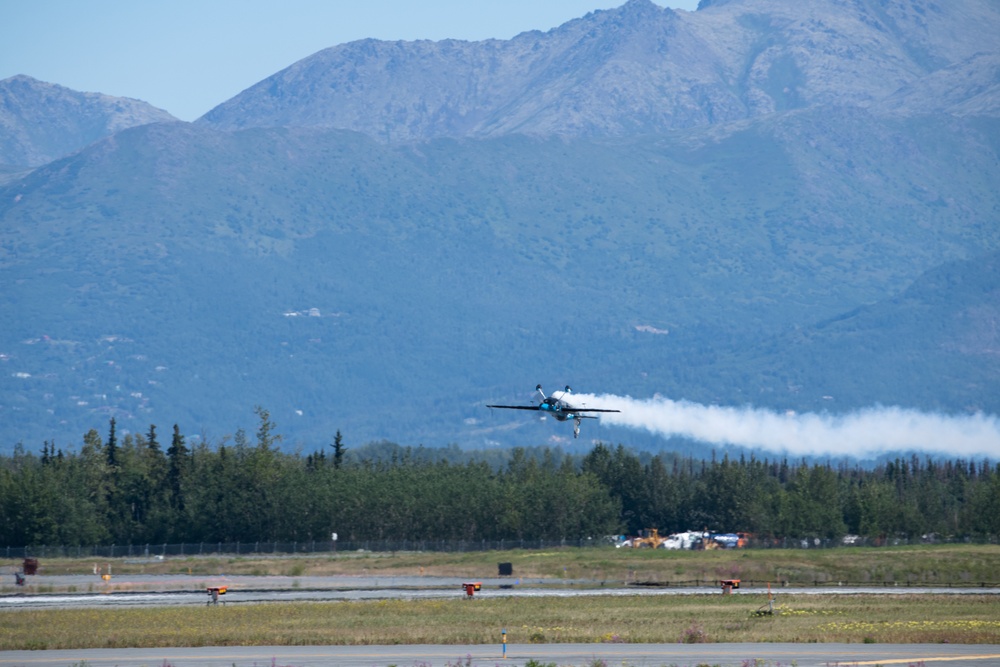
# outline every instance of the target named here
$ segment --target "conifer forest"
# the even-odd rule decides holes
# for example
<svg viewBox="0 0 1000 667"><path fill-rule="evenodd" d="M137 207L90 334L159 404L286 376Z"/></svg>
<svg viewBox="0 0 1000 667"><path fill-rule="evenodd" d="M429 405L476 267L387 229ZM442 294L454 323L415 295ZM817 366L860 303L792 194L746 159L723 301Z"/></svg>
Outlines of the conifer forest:
<svg viewBox="0 0 1000 667"><path fill-rule="evenodd" d="M79 450L64 451L45 441L40 454L18 447L0 458L0 546L59 545L130 545L179 543L329 540L334 531L344 540L480 541L515 540L598 540L655 527L663 534L691 530L750 533L758 540L820 538L832 542L852 534L875 541L897 538L994 541L1000 533L1000 465L979 461L908 457L866 466L853 462L812 462L725 456L702 461L669 453L637 454L620 445L596 444L586 453L570 454L551 448L517 448L483 452L405 447L382 442L348 449L340 432L313 452L285 452L267 411L258 407L259 426L253 435L241 430L219 441L190 443L176 425L164 438L154 425L144 434L117 435L113 418L107 433L86 432Z"/></svg>

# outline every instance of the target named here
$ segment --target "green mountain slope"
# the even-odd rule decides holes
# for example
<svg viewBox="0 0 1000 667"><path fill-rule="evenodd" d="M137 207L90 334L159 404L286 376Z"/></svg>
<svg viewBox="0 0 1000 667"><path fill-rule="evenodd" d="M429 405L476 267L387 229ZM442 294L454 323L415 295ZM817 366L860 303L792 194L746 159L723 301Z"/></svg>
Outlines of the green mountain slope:
<svg viewBox="0 0 1000 667"><path fill-rule="evenodd" d="M836 412L878 404L915 406L923 409L955 413L982 412L997 413L1000 394L1000 305L1000 256L996 252L966 260L948 262L925 273L900 294L777 337L750 350L735 351L722 365L746 372L746 384L757 391L756 402L789 409Z"/></svg>
<svg viewBox="0 0 1000 667"><path fill-rule="evenodd" d="M536 382L643 396L657 392L696 400L812 407L814 399L786 386L761 395L759 358L775 358L768 342L900 292L921 274L943 263L998 249L997 124L994 120L939 118L880 120L861 111L830 108L790 114L720 131L604 142L513 137L482 141L441 141L391 148L350 132L279 129L226 133L181 123L133 128L0 188L0 311L7 325L0 333L0 417L3 445L77 442L86 428L103 428L113 414L120 430L146 430L150 422L217 439L253 421L252 405L267 406L290 445L323 446L339 428L355 443L384 438L407 444L536 442L569 432L488 412L486 402L525 399ZM937 378L904 392L836 394L845 405L867 400L996 409L996 391L983 393L964 376ZM803 360L781 372L790 377L805 364L815 377L841 374L842 354ZM872 355L890 350L915 321L889 322ZM892 370L873 363L858 382L873 388L893 383Z"/></svg>

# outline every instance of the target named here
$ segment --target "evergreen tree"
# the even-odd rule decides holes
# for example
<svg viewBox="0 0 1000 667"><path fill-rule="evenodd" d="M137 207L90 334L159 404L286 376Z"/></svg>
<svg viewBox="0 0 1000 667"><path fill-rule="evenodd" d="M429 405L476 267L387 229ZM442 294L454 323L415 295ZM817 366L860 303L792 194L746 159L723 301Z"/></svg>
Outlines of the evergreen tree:
<svg viewBox="0 0 1000 667"><path fill-rule="evenodd" d="M112 428L115 465L96 430L86 433L80 453L58 451L46 440L38 457L15 445L12 456L0 454L0 546L198 541L287 541L326 538L334 531L346 539L468 540L575 539L657 527L662 534L705 527L719 531L749 531L761 537L838 538L844 531L879 540L934 532L946 537L996 538L1000 529L1000 467L982 462L899 459L868 469L858 466L756 461L753 457L704 461L651 457L647 462L620 446L597 445L580 460L549 448L513 449L507 459L473 462L467 452L377 443L362 464L339 468L325 465L324 449L305 457L276 450L277 436L267 411L261 410L256 446L238 429L233 445L202 442L190 451L177 425L167 454L161 452L152 425L147 436L127 434L119 444ZM345 450L339 430L334 440L334 459Z"/></svg>
<svg viewBox="0 0 1000 667"><path fill-rule="evenodd" d="M336 432L332 446L334 450L333 463L335 469L340 469L342 465L344 455L347 449L344 445L342 435L339 429Z"/></svg>
<svg viewBox="0 0 1000 667"><path fill-rule="evenodd" d="M118 449L116 433L116 421L113 416L110 421L109 436L105 447L108 465L113 468L118 467Z"/></svg>
<svg viewBox="0 0 1000 667"><path fill-rule="evenodd" d="M269 411L260 406L256 406L253 411L258 417L260 421L257 433L257 447L261 450L270 450L282 439L281 435L274 434L275 425L270 419Z"/></svg>
<svg viewBox="0 0 1000 667"><path fill-rule="evenodd" d="M173 428L173 434L170 447L167 452L168 464L168 485L171 495L171 504L175 510L183 511L184 507L183 486L182 482L187 471L189 451L185 444L185 438L180 432L179 427L176 423Z"/></svg>

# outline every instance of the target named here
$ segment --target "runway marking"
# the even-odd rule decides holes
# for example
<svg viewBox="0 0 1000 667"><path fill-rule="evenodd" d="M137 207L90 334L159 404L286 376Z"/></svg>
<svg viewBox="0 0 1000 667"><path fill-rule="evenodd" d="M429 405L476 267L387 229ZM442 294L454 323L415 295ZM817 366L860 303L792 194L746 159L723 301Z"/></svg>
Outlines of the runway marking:
<svg viewBox="0 0 1000 667"><path fill-rule="evenodd" d="M275 657L273 652L233 653L214 655L205 655L181 653L171 653L171 647L164 647L160 649L147 649L158 656L165 655L172 661L198 661L206 663L223 662L235 664L234 660L267 660ZM407 652L362 650L355 652L330 652L296 653L292 660L303 658L312 659L334 658L365 659L392 659L405 658L409 656ZM0 665L20 665L32 663L44 663L51 662L53 658L41 656L33 658L9 659L0 659ZM118 663L120 659L88 658L83 660L88 664ZM447 658L455 652L443 651L428 651L429 657ZM472 655L473 660L492 660L502 658L501 653L493 655ZM140 657L135 659L141 661L147 658ZM468 657L464 654L459 658L463 659ZM60 650L72 651L72 649L55 649Z"/></svg>
<svg viewBox="0 0 1000 667"><path fill-rule="evenodd" d="M934 657L914 657L902 659L887 659L852 662L849 664L858 666L867 665L913 664L915 662L921 663L936 662L945 662L971 660L987 660L1000 659L1000 654L991 654L987 655L948 656Z"/></svg>

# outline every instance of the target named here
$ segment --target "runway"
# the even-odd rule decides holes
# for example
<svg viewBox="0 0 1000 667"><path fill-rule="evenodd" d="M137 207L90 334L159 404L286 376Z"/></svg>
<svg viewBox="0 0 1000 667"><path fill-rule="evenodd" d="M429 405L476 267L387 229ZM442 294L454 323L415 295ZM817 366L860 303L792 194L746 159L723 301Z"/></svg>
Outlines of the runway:
<svg viewBox="0 0 1000 667"><path fill-rule="evenodd" d="M307 646L166 648L158 649L98 649L55 651L18 651L0 652L0 667L63 667L85 664L89 667L284 667L387 667L391 665L429 667L494 667L498 665L522 666L529 662L585 667L601 664L647 667L710 665L724 667L777 667L782 664L803 667L830 667L834 665L922 665L926 667L985 667L1000 664L1000 645L946 645L932 644L898 645L838 644L533 644L508 646L505 659L500 645L430 646Z"/></svg>
<svg viewBox="0 0 1000 667"><path fill-rule="evenodd" d="M468 578L420 576L328 576L172 575L139 575L116 576L107 582L91 575L50 575L31 580L29 585L10 594L0 595L0 609L143 606L205 605L208 599L207 587L224 585L229 590L219 601L228 604L246 604L276 602L448 598L465 596L461 585ZM476 598L517 597L647 596L712 594L720 590L715 586L632 586L588 580L484 578ZM868 586L827 586L774 588L779 595L860 594L989 594L1000 595L1000 588L967 587L961 588L894 586ZM743 587L732 594L760 596L766 592L765 587Z"/></svg>

